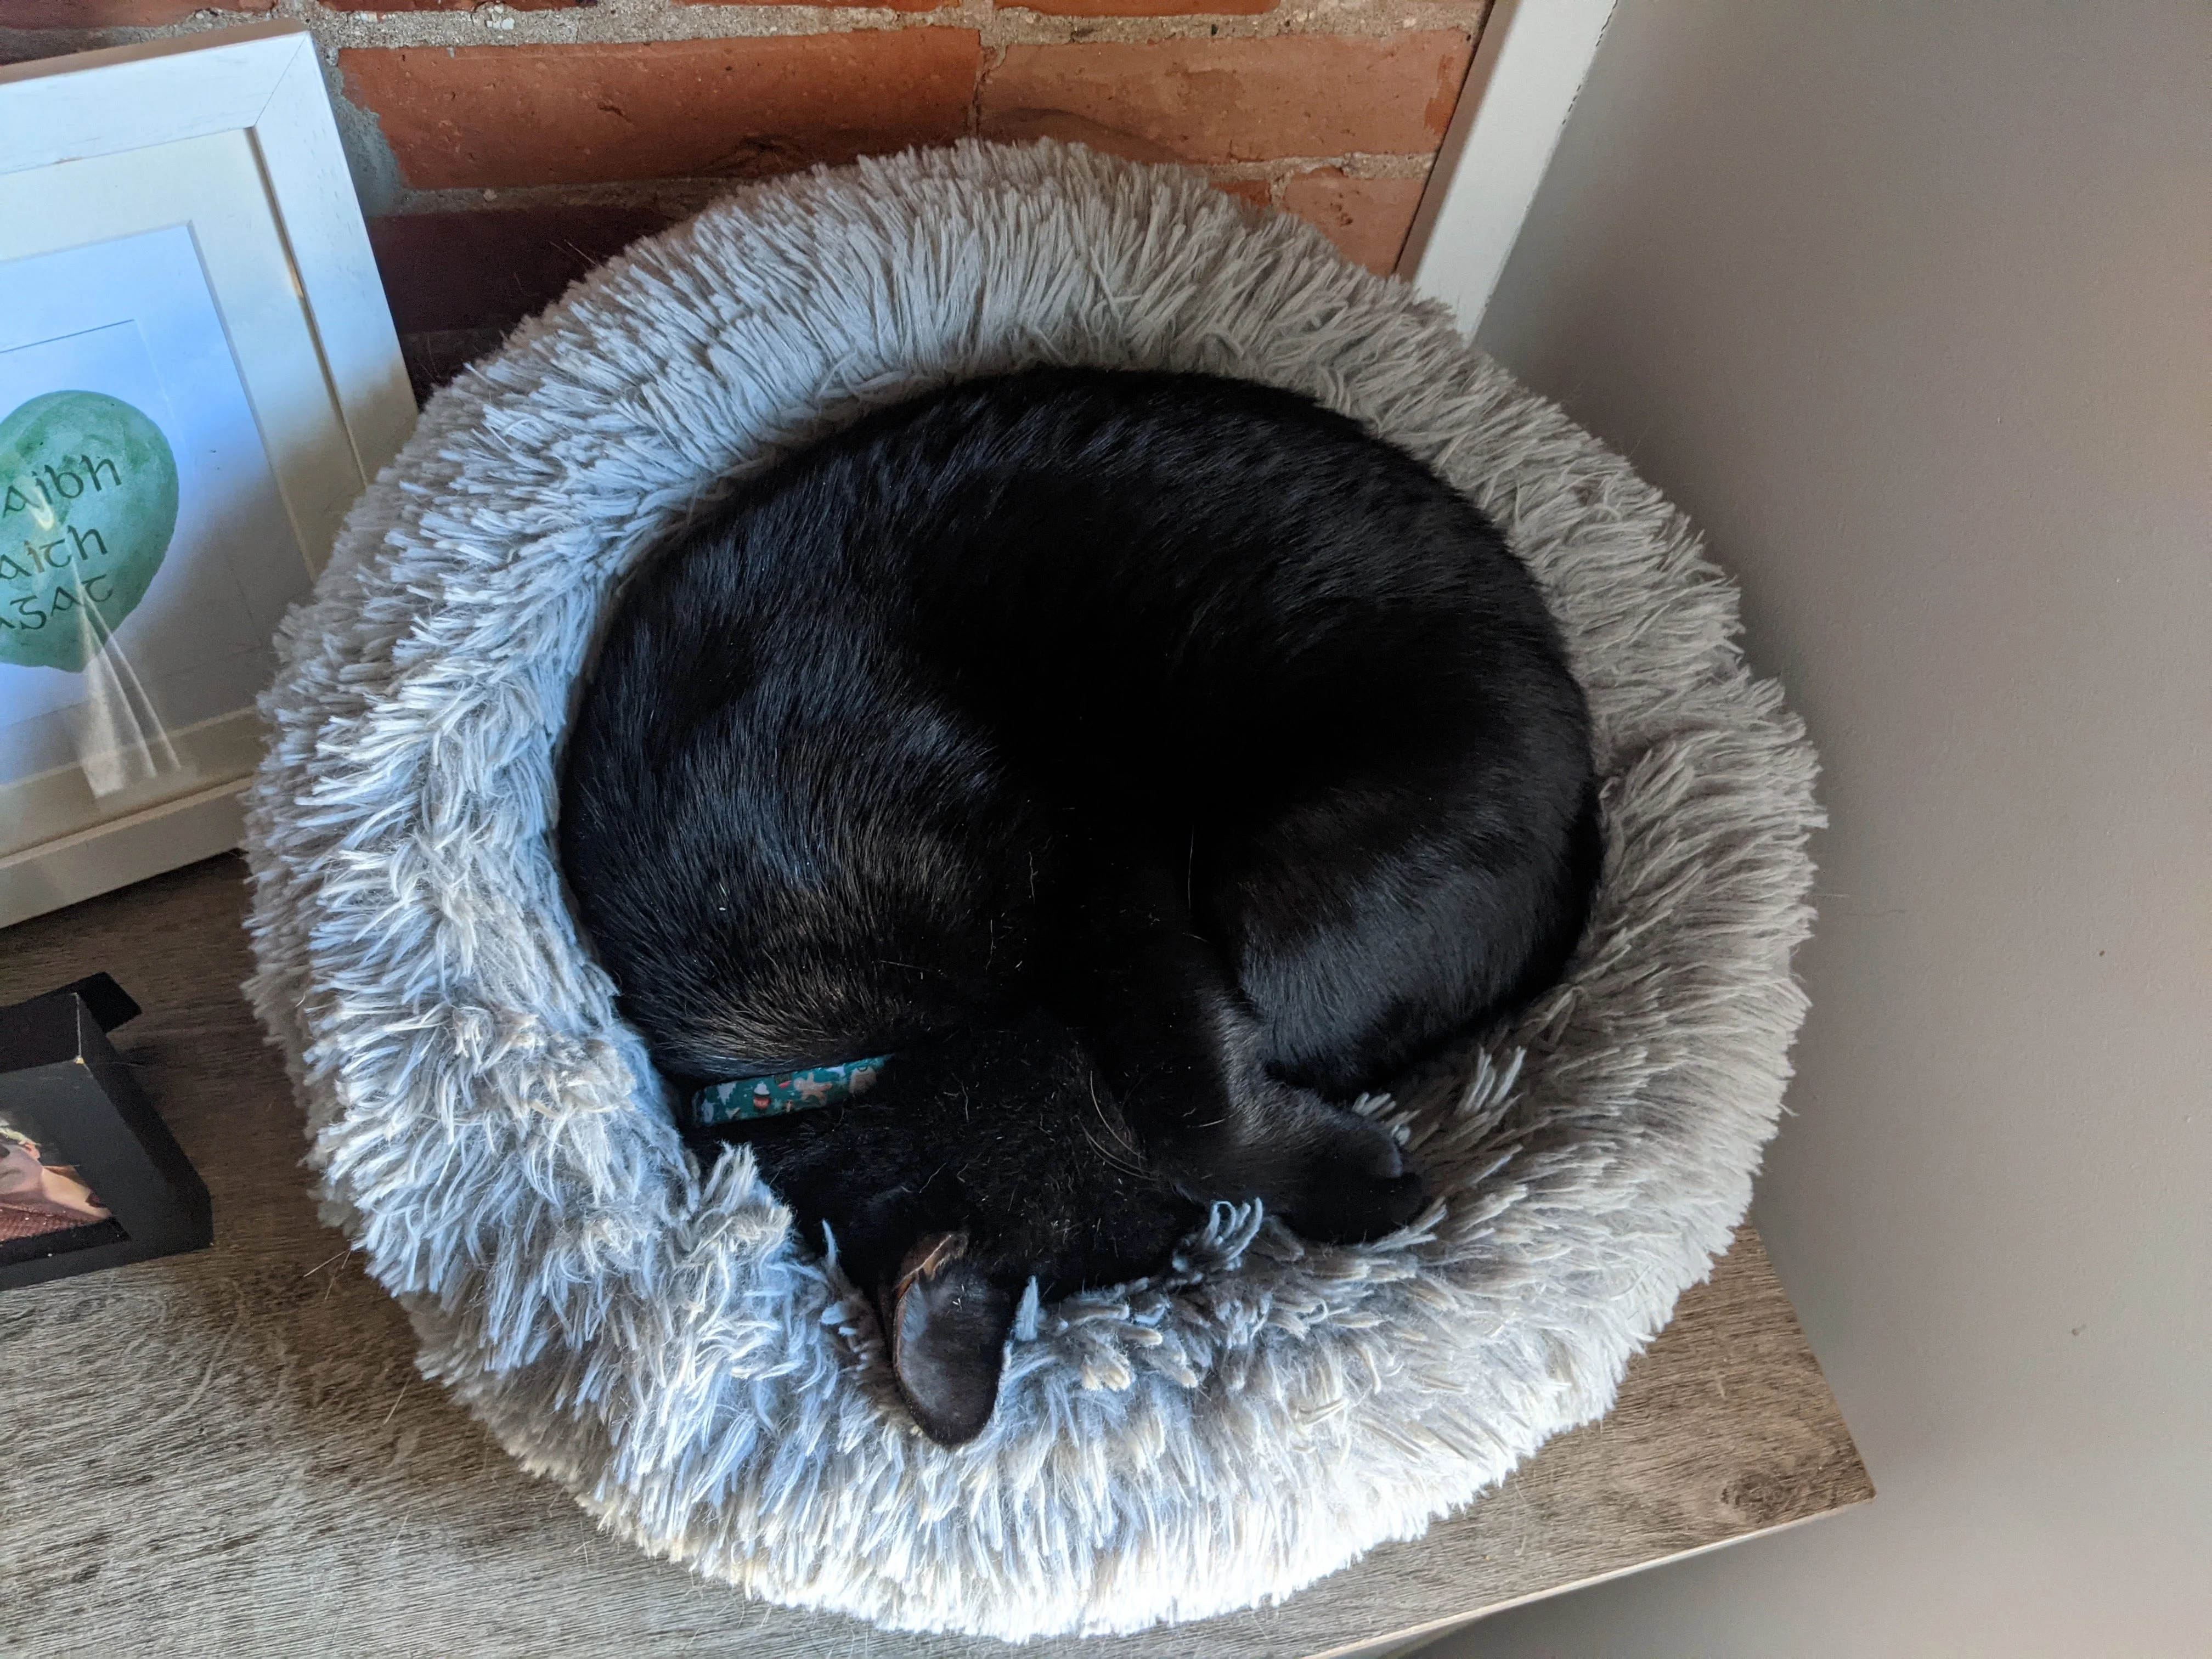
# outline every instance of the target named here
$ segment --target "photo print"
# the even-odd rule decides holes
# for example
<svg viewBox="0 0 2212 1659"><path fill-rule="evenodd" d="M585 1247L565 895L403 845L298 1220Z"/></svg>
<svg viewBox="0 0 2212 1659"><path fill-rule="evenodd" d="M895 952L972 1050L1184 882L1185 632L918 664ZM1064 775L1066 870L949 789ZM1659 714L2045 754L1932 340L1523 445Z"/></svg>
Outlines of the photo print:
<svg viewBox="0 0 2212 1659"><path fill-rule="evenodd" d="M270 640L286 606L308 590L307 573L189 227L180 225L0 264L0 859L93 824L175 799L250 769L257 745L252 702L274 667Z"/></svg>
<svg viewBox="0 0 2212 1659"><path fill-rule="evenodd" d="M127 1235L79 1170L67 1162L52 1139L21 1113L0 1113L0 1265L118 1241Z"/></svg>

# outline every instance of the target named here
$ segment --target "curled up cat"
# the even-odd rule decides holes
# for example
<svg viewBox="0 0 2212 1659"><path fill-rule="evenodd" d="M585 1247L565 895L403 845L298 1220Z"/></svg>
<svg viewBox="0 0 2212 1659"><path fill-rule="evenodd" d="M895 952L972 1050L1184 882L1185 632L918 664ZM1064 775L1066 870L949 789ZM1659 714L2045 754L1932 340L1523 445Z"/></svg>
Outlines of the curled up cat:
<svg viewBox="0 0 2212 1659"><path fill-rule="evenodd" d="M752 477L649 557L621 590L566 743L557 837L577 915L656 1063L696 1106L686 1132L704 1158L741 1140L802 1231L873 1298L901 1396L925 1433L957 1445L988 1425L1015 1310L1032 1278L1046 1298L1155 1273L1217 1200L1257 1200L1302 1236L1340 1243L1383 1236L1423 1210L1425 1186L1389 1133L1346 1107L1429 1053L1514 1011L1561 975L1586 918L1601 858L1586 707L1534 582L1477 508L1412 457L1297 395L1188 374L1041 370L958 385L880 411Z"/></svg>

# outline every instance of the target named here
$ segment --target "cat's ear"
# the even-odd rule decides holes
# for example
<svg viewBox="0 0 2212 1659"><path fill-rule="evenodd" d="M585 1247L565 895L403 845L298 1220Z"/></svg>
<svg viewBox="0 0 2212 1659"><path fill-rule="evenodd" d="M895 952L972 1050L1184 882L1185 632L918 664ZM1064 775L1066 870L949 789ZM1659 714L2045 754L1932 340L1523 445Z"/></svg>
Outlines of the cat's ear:
<svg viewBox="0 0 2212 1659"><path fill-rule="evenodd" d="M1012 1295L988 1281L968 1255L966 1236L940 1233L923 1236L909 1250L895 1280L878 1292L897 1385L917 1423L933 1440L948 1447L965 1443L981 1432L994 1409L1015 1305Z"/></svg>

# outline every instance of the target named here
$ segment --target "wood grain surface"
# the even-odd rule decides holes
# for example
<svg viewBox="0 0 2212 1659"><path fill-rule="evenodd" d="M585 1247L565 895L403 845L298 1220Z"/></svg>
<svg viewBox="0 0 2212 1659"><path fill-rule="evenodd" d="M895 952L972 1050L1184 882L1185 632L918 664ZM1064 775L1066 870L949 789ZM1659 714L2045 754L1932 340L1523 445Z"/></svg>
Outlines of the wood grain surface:
<svg viewBox="0 0 2212 1659"><path fill-rule="evenodd" d="M114 1038L214 1194L217 1239L212 1249L0 1294L0 1389L11 1446L0 1471L0 1653L34 1659L95 1653L258 1659L258 1656L774 1656L775 1659L961 1659L1011 1650L988 1640L881 1634L850 1619L762 1606L604 1535L561 1491L525 1477L477 1425L414 1372L408 1322L313 1212L289 1088L237 989L246 971L240 863L223 857L0 933L0 1004L106 969L148 1011ZM1037 1643L1021 1650L1043 1659L1189 1656L1289 1659L1384 1650L1494 1607L1806 1519L1871 1497L1865 1472L1755 1235L1748 1228L1630 1373L1609 1417L1554 1441L1495 1492L1415 1542L1386 1547L1280 1606L1128 1638Z"/></svg>

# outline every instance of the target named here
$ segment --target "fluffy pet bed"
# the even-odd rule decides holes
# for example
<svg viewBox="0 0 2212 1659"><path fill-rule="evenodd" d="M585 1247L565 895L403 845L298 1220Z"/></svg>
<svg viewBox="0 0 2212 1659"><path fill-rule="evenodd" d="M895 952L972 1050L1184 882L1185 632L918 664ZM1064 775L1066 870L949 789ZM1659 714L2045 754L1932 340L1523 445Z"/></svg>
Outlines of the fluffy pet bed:
<svg viewBox="0 0 2212 1659"><path fill-rule="evenodd" d="M963 146L749 188L605 266L429 404L413 441L356 507L314 598L288 621L251 817L256 1002L304 1099L327 1211L414 1318L422 1360L529 1469L562 1483L612 1531L759 1596L912 1628L999 1634L1126 1631L1275 1599L1474 1498L1550 1436L1606 1410L1625 1365L1728 1242L1778 1113L1802 1004L1789 958L1807 928L1814 756L1774 685L1751 678L1735 647L1737 598L1684 521L1625 464L1471 349L1438 307L1347 263L1308 226L1242 206L1191 176L1058 146ZM1223 1206L1159 1279L1022 1311L996 1419L977 1443L945 1451L921 1437L894 1401L874 1322L856 1289L806 1251L743 1152L699 1168L565 907L549 833L570 690L616 578L733 472L758 468L871 408L949 381L1042 362L1207 371L1294 387L1363 421L1438 468L1497 519L1548 592L1592 702L1607 827L1604 888L1571 978L1519 1021L1377 1107L1398 1118L1439 1200L1411 1231L1358 1249L1312 1248L1251 1211Z"/></svg>

